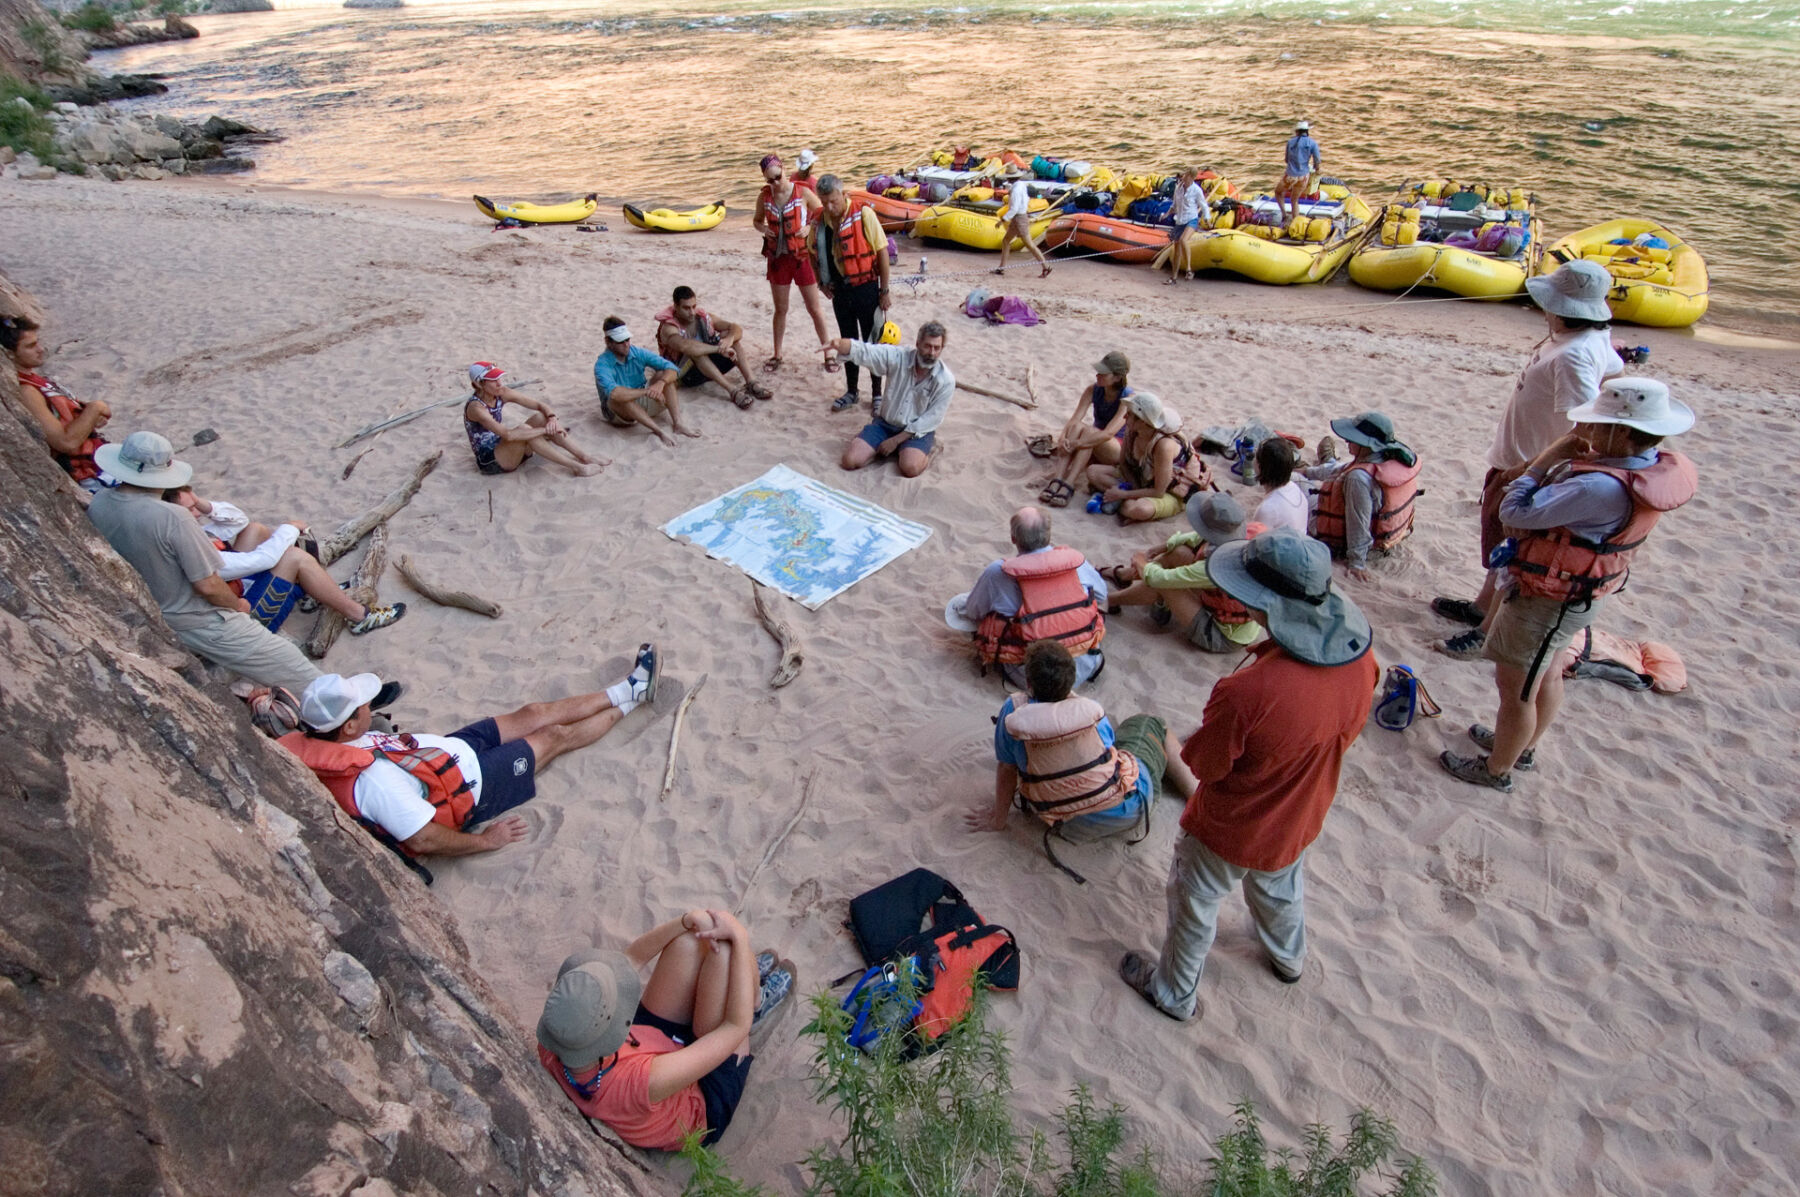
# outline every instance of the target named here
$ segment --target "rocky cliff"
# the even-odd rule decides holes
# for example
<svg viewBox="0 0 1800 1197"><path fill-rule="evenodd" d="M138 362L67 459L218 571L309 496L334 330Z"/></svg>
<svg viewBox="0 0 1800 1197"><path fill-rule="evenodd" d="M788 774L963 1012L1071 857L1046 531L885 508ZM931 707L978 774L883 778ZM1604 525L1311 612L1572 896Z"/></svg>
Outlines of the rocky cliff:
<svg viewBox="0 0 1800 1197"><path fill-rule="evenodd" d="M537 1066L530 1043L473 971L449 913L391 857L342 817L307 772L247 724L240 704L178 647L136 576L91 530L66 476L53 464L18 401L10 362L0 355L0 738L0 1125L0 1194L298 1194L309 1197L495 1193L608 1197L664 1191L661 1184L587 1127ZM0 313L29 310L30 301L0 278Z"/></svg>
<svg viewBox="0 0 1800 1197"><path fill-rule="evenodd" d="M63 27L58 19L35 0L0 0L0 73L37 85L69 84L84 80L92 73L82 64L87 51L76 37Z"/></svg>

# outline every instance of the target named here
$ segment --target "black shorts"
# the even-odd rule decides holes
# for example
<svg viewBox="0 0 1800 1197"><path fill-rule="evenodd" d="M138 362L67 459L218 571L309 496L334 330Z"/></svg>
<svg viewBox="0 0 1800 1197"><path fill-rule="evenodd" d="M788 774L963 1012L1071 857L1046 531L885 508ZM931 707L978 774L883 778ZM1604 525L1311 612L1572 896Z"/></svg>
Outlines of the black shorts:
<svg viewBox="0 0 1800 1197"><path fill-rule="evenodd" d="M734 1055L700 1078L697 1084L703 1103L708 1129L702 1141L705 1146L715 1145L729 1126L743 1095L753 1055ZM695 1037L692 1026L663 1018L639 1004L632 1023L656 1029L683 1046L692 1043Z"/></svg>
<svg viewBox="0 0 1800 1197"><path fill-rule="evenodd" d="M694 361L690 360L684 363L684 371L678 378L678 386L684 389L697 387L711 381L698 368ZM722 373L728 373L736 369L738 363L723 353L715 352L708 355L712 364Z"/></svg>
<svg viewBox="0 0 1800 1197"><path fill-rule="evenodd" d="M468 825L486 822L535 798L535 752L525 739L501 742L496 720L490 716L450 733L451 737L464 741L474 749L481 766L482 781L477 804L471 809Z"/></svg>

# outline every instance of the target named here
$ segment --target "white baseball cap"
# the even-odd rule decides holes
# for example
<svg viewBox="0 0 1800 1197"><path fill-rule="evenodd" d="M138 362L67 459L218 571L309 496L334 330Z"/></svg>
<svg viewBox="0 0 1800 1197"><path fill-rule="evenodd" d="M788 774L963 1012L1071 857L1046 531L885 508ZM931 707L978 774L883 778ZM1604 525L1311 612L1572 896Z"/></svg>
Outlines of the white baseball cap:
<svg viewBox="0 0 1800 1197"><path fill-rule="evenodd" d="M808 169L818 161L818 156L812 149L808 148L800 151L797 157L797 165L799 169L804 170Z"/></svg>
<svg viewBox="0 0 1800 1197"><path fill-rule="evenodd" d="M1299 120L1296 125L1297 132L1304 133L1310 131L1310 122L1306 120Z"/></svg>
<svg viewBox="0 0 1800 1197"><path fill-rule="evenodd" d="M323 674L308 684L301 696L300 718L316 731L329 731L340 727L354 715L358 708L372 700L383 687L380 678L371 672L346 677L338 674Z"/></svg>

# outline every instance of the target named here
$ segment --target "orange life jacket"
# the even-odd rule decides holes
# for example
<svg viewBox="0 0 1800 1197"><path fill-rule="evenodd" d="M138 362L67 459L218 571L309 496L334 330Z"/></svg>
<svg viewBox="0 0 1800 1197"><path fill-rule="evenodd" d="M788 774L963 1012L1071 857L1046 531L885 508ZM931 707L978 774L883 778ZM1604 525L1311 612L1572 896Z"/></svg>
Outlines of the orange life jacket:
<svg viewBox="0 0 1800 1197"><path fill-rule="evenodd" d="M982 618L975 635L983 664L1022 665L1027 647L1037 640L1056 639L1076 657L1094 651L1105 637L1105 622L1101 608L1080 580L1077 571L1086 560L1080 552L1059 545L1048 550L1021 555L1002 562L1002 570L1017 581L1022 597L1017 615L1009 617L992 612Z"/></svg>
<svg viewBox="0 0 1800 1197"><path fill-rule="evenodd" d="M1195 589L1194 593L1201 605L1209 614L1214 622L1224 627L1240 626L1252 622L1251 613L1245 605L1228 594L1223 590L1215 586ZM1252 538L1267 530L1267 526L1257 522L1246 523L1246 538Z"/></svg>
<svg viewBox="0 0 1800 1197"><path fill-rule="evenodd" d="M774 251L777 255L784 254L804 255L807 251L808 212L805 202L806 188L796 185L785 208L775 203L773 186L765 184L761 199L766 224L776 243Z"/></svg>
<svg viewBox="0 0 1800 1197"><path fill-rule="evenodd" d="M1050 824L1112 808L1126 799L1136 787L1139 769L1136 758L1104 744L1097 727L1105 713L1099 703L1076 694L1055 703L1029 702L1026 694L1013 694L1013 710L1005 720L1005 732L1024 744L1028 766L1019 773L1019 792L1028 809Z"/></svg>
<svg viewBox="0 0 1800 1197"><path fill-rule="evenodd" d="M228 543L214 536L208 535L207 538L220 553L230 552L234 551ZM244 592L244 587L242 579L225 582L234 595L242 599Z"/></svg>
<svg viewBox="0 0 1800 1197"><path fill-rule="evenodd" d="M1381 493L1381 503L1372 520L1373 550L1385 552L1407 538L1412 530L1414 501L1419 490L1417 479L1423 466L1416 460L1409 466L1397 460L1358 463L1347 468L1325 482L1318 494L1309 533L1341 556L1346 547L1345 488L1348 475L1354 471L1364 471L1374 476Z"/></svg>
<svg viewBox="0 0 1800 1197"><path fill-rule="evenodd" d="M408 747L404 751L359 747L339 742L317 739L295 730L277 741L300 759L321 780L345 813L406 854L412 855L377 824L362 816L355 802L354 787L358 776L379 758L393 762L423 784L424 796L434 808L432 821L454 830L462 829L474 808L473 783L463 777L454 757L443 749L418 746L409 735L398 737Z"/></svg>
<svg viewBox="0 0 1800 1197"><path fill-rule="evenodd" d="M49 378L22 370L17 373L20 384L35 388L43 394L51 410L63 428L70 427L86 406ZM89 435L74 454L55 454L56 459L77 483L100 477L101 471L94 460L93 453L107 442L99 435Z"/></svg>
<svg viewBox="0 0 1800 1197"><path fill-rule="evenodd" d="M1624 586L1632 558L1662 514L1682 506L1697 493L1697 472L1691 460L1676 451L1660 450L1654 464L1642 469L1626 469L1579 461L1569 463L1565 472L1552 473L1554 479L1590 472L1607 474L1626 486L1633 510L1623 527L1598 543L1578 538L1565 528L1524 531L1519 537L1509 569L1524 594L1570 602L1609 594Z"/></svg>
<svg viewBox="0 0 1800 1197"><path fill-rule="evenodd" d="M864 204L852 202L838 228L837 249L840 267L846 284L854 286L874 281L879 276L875 252L869 245L863 221Z"/></svg>

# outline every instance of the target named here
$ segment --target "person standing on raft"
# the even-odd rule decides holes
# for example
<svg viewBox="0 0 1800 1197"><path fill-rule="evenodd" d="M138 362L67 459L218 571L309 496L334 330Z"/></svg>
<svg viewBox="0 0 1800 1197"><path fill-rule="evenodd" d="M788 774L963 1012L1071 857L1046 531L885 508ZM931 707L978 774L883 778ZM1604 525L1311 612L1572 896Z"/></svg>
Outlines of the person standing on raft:
<svg viewBox="0 0 1800 1197"><path fill-rule="evenodd" d="M785 177L780 155L769 154L760 161L765 184L759 196L753 226L763 237L762 255L768 260L766 273L774 306L772 321L772 355L764 364L764 370L772 372L781 368L791 286L797 284L821 345L828 339L812 257L809 230L823 208L815 189L800 186Z"/></svg>
<svg viewBox="0 0 1800 1197"><path fill-rule="evenodd" d="M1284 226L1298 216L1298 204L1304 197L1314 194L1316 177L1321 168L1320 146L1310 135L1310 123L1304 119L1297 123L1294 136L1287 141L1285 151L1284 174L1275 191L1276 204L1283 215Z"/></svg>

